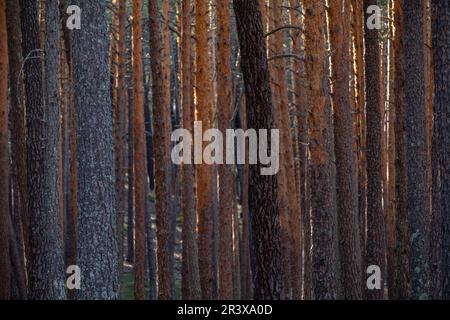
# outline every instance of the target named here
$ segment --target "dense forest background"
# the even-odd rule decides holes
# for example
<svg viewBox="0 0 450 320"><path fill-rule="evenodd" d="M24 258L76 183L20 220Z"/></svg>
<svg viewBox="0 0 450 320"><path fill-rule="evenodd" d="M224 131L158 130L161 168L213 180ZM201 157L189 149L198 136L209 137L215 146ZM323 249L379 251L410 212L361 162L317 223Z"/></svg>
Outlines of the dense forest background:
<svg viewBox="0 0 450 320"><path fill-rule="evenodd" d="M0 0L0 299L428 299L450 299L450 3L445 0L162 0ZM180 127L193 132L194 121L202 121L203 129L279 129L279 172L273 176L260 175L261 164L176 164L171 160L172 132Z"/></svg>

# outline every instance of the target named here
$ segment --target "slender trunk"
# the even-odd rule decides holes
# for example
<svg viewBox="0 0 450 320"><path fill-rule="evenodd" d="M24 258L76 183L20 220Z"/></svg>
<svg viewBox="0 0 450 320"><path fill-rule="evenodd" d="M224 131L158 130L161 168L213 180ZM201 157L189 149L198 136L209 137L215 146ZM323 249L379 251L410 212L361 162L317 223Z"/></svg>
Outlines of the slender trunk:
<svg viewBox="0 0 450 320"><path fill-rule="evenodd" d="M21 220L22 229L21 233L23 237L22 241L25 249L25 256L28 257L28 202L27 179L26 139L25 116L25 107L23 98L25 94L23 83L19 78L23 60L21 48L22 48L22 34L21 29L19 0L9 0L6 2L7 17L8 47L10 78L10 94L11 104L10 111L11 133L11 146L13 169L14 174L13 176L14 184L19 195L19 209Z"/></svg>
<svg viewBox="0 0 450 320"><path fill-rule="evenodd" d="M183 241L182 282L182 296L186 299L200 299L201 295L198 260L198 246L196 236L196 224L197 224L195 211L194 170L194 165L185 163L181 169L182 197L181 204L183 215L183 222L182 237ZM191 0L183 0L182 9L182 38L181 42L182 78L182 127L192 132L193 130L194 110L192 102L193 92L193 83L191 75L192 69L192 63L191 59L192 51L191 28Z"/></svg>
<svg viewBox="0 0 450 320"><path fill-rule="evenodd" d="M381 147L381 115L380 70L381 64L380 62L378 29L369 29L365 27L365 64L366 106L367 128L366 136L367 146L367 232L366 253L364 269L371 265L377 265L381 270L381 275L385 275L385 242L384 219L382 207L382 184ZM383 288L376 290L368 290L367 287L365 293L367 298L372 299L383 299ZM365 18L370 17L366 10L369 6L378 4L376 0L365 0L364 5Z"/></svg>
<svg viewBox="0 0 450 320"><path fill-rule="evenodd" d="M396 114L394 126L396 142L395 169L396 219L396 248L395 285L391 299L408 299L410 295L409 249L409 232L407 206L406 150L405 95L405 88L404 29L402 0L396 0L394 4L394 19L395 27L394 44L395 66L395 110Z"/></svg>
<svg viewBox="0 0 450 320"><path fill-rule="evenodd" d="M9 167L8 125L8 54L6 20L6 2L1 0L0 5L0 187L3 191L0 197L0 275L3 283L0 287L0 300L10 300L11 290L10 286L11 282L11 276L10 255L9 251L10 247L9 242L10 215L9 208L9 192L10 188Z"/></svg>
<svg viewBox="0 0 450 320"><path fill-rule="evenodd" d="M219 178L219 197L220 201L219 224L219 249L218 272L218 287L219 299L233 299L233 280L232 276L233 272L233 240L232 221L235 209L233 198L233 179L232 166L225 164L218 166ZM217 67L218 71L217 82L218 91L217 100L217 107L219 126L220 132L226 132L230 125L231 115L231 71L230 66L231 62L229 2L226 0L217 0Z"/></svg>
<svg viewBox="0 0 450 320"><path fill-rule="evenodd" d="M212 184L211 186L212 166L203 163L196 166L197 190L198 243L199 247L199 262L201 289L203 299L211 299L213 295L212 288L212 277L213 223L212 219L213 213ZM195 26L197 56L196 54L197 64L196 86L197 104L197 120L202 122L204 130L212 128L212 105L210 88L211 84L211 63L209 59L209 55L208 32L210 23L209 19L208 2L203 0L195 0L196 19Z"/></svg>
<svg viewBox="0 0 450 320"><path fill-rule="evenodd" d="M163 64L163 46L158 19L158 8L156 0L150 0L149 5L150 29L150 55L153 59L151 64L153 87L152 93L153 97L153 137L155 168L155 181L159 182L155 184L156 202L157 246L158 274L158 295L159 299L171 299L171 277L169 269L169 254L168 245L170 228L168 199L169 199L168 170L170 162L168 153L170 123L169 114L170 92L167 92L168 86L164 84L169 80L169 75L164 71Z"/></svg>

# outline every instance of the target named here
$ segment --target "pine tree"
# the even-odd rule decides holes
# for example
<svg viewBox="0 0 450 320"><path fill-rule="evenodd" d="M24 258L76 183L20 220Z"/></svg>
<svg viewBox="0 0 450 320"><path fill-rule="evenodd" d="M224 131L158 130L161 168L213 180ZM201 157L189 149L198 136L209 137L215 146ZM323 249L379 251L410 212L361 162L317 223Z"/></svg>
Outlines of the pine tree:
<svg viewBox="0 0 450 320"><path fill-rule="evenodd" d="M281 248L280 239L280 219L278 209L276 205L277 193L277 184L275 176L265 176L260 174L261 165L251 165L249 177L249 209L252 213L252 251L255 263L253 267L254 287L254 299L277 299L281 298L282 284ZM234 9L236 17L241 53L241 67L244 77L247 111L247 119L248 127L256 130L265 129L269 130L274 128L274 112L270 89L269 74L261 15L257 0L246 1L242 0L234 0Z"/></svg>
<svg viewBox="0 0 450 320"><path fill-rule="evenodd" d="M79 0L74 3L84 12L82 28L73 33L73 58L75 105L77 120L78 202L77 236L78 244L77 263L83 273L83 284L77 294L79 299L117 299L119 294L118 264L117 225L115 206L115 188L113 146L113 119L110 89L110 81L108 67L108 37L106 21L106 1L94 1Z"/></svg>
<svg viewBox="0 0 450 320"><path fill-rule="evenodd" d="M10 289L11 275L9 249L9 223L10 219L9 204L9 158L8 133L8 55L6 23L6 2L1 0L0 5L0 187L3 191L0 197L0 274L3 283L0 289L0 299L5 300L9 299L11 294Z"/></svg>
<svg viewBox="0 0 450 320"><path fill-rule="evenodd" d="M349 0L331 2L329 11L330 31L330 40L332 53L332 68L335 144L337 179L338 183L337 188L339 238L342 276L341 281L344 292L344 299L362 299L361 284L361 261L360 240L358 220L358 198L355 171L356 166L353 151L352 121L349 84L350 70L349 56L350 44L350 13L351 9Z"/></svg>
<svg viewBox="0 0 450 320"><path fill-rule="evenodd" d="M424 299L429 297L430 274L429 269L429 220L427 165L427 140L425 82L425 48L423 44L425 19L424 14L424 2L421 0L412 2L403 1L404 14L405 78L405 104L406 138L407 190L407 208L410 231L410 243L411 249L410 256L411 298L416 299Z"/></svg>
<svg viewBox="0 0 450 320"><path fill-rule="evenodd" d="M433 113L433 120L432 171L433 175L432 196L432 226L431 233L432 253L431 257L432 265L435 269L432 270L432 299L450 299L450 254L448 249L450 244L450 197L449 166L450 162L448 146L449 142L449 120L450 110L448 102L450 97L448 70L448 64L450 52L450 4L447 2L432 0L432 29L435 90Z"/></svg>
<svg viewBox="0 0 450 320"><path fill-rule="evenodd" d="M233 258L232 254L233 248L232 218L235 212L233 186L233 177L232 166L224 164L218 166L219 178L219 197L220 201L219 224L219 235L218 279L219 299L233 299L233 281L232 274L233 270L232 266ZM217 109L219 125L219 130L224 133L229 128L231 119L231 70L230 17L229 0L219 0L216 2L217 10L217 72L218 76L217 81L217 87L220 88L217 92Z"/></svg>

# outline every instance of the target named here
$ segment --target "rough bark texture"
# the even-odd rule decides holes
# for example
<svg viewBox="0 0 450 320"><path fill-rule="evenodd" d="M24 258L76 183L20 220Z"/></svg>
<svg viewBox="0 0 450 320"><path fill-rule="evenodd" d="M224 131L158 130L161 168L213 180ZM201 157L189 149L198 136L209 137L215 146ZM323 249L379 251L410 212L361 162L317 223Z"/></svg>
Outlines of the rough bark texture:
<svg viewBox="0 0 450 320"><path fill-rule="evenodd" d="M154 132L153 136L155 167L155 183L156 203L157 245L158 267L158 295L159 299L170 299L171 295L171 290L170 285L171 281L169 269L169 253L168 249L169 233L169 211L168 198L169 190L167 173L170 160L168 155L169 129L170 122L169 117L169 100L170 96L164 92L164 81L168 81L163 72L163 64L162 42L158 17L158 8L156 0L150 0L149 5L150 29L150 56L153 57L151 65L152 72L153 118L153 126Z"/></svg>
<svg viewBox="0 0 450 320"><path fill-rule="evenodd" d="M408 299L410 294L409 265L409 231L407 216L407 187L406 164L406 140L405 109L405 93L404 89L405 83L404 47L403 8L400 0L396 0L394 4L394 19L395 27L394 44L395 66L395 108L396 116L394 125L395 129L396 144L395 165L396 223L396 247L395 276L395 284L394 289L390 294L390 299Z"/></svg>
<svg viewBox="0 0 450 320"><path fill-rule="evenodd" d="M125 86L126 82L126 26L127 22L126 7L126 0L118 0L116 6L118 6L117 41L117 53L115 57L116 64L114 69L115 75L115 82L114 86L117 94L117 100L114 106L114 154L115 158L116 194L117 222L119 253L119 270L122 274L124 244L123 228L126 209L125 169L126 167L125 161L126 131L126 90Z"/></svg>
<svg viewBox="0 0 450 320"><path fill-rule="evenodd" d="M277 184L275 176L266 176L260 175L260 165L250 165L249 184L249 206L252 213L251 223L252 227L252 247L254 259L253 273L254 283L254 298L259 299L277 299L281 298L282 284L280 230L280 221L278 209L276 205L277 193ZM247 109L247 119L248 127L256 130L263 129L269 130L274 128L274 111L272 106L266 50L260 12L258 8L258 0L247 1L241 0L235 0L234 5L241 52L241 66L244 77Z"/></svg>
<svg viewBox="0 0 450 320"><path fill-rule="evenodd" d="M424 13L423 0L403 1L404 16L405 76L405 102L406 124L406 152L407 174L407 207L410 232L410 239L411 253L410 257L411 297L415 299L425 299L429 297L430 276L429 265L429 217L427 169L427 139L425 85L425 67L424 63L425 47L423 43L424 35Z"/></svg>
<svg viewBox="0 0 450 320"><path fill-rule="evenodd" d="M332 134L327 115L327 90L325 83L328 76L325 60L325 8L321 3L310 0L303 0L305 15L305 50L306 72L309 81L308 102L311 108L309 116L309 143L310 161L309 172L311 184L312 261L312 283L314 298L319 299L337 299L339 281L334 259L335 255L333 241L335 237L334 222L336 218L336 213L332 203L334 197L333 193L331 157L329 145Z"/></svg>
<svg viewBox="0 0 450 320"><path fill-rule="evenodd" d="M432 197L432 222L431 237L432 251L431 255L432 267L432 299L450 299L450 195L450 159L448 147L450 143L449 139L450 117L450 82L448 65L450 61L450 3L442 1L432 0L432 29L435 90L433 113L434 122L433 126L432 167L433 183L432 188L433 192Z"/></svg>
<svg viewBox="0 0 450 320"><path fill-rule="evenodd" d="M286 105L287 99L282 89L284 76L280 61L283 63L283 59L273 59L269 63L269 68L273 107L274 107L275 123L276 128L280 130L281 139L280 146L280 154L279 158L280 166L277 176L278 191L277 196L277 204L280 216L281 230L281 244L282 256L283 278L283 290L282 299L290 299L292 290L291 264L292 256L291 234L290 229L291 224L290 217L290 209L288 200L289 196L287 181L288 182L285 153L285 145L283 137L283 117L282 113L283 105ZM281 55L283 46L282 41L283 32L279 31L267 36L268 52L268 56L273 57ZM277 30L275 13L279 10L275 10L276 5L273 0L265 3L268 5L266 10L267 14L266 18L268 23L268 30Z"/></svg>
<svg viewBox="0 0 450 320"><path fill-rule="evenodd" d="M363 266L365 266L364 260L365 260L366 226L366 211L367 199L366 195L367 183L366 141L366 124L365 101L365 79L364 48L364 14L362 1L358 0L352 0L353 18L353 30L355 46L356 84L356 92L358 115L358 143L360 148L359 159L358 177L359 211L360 247L361 246ZM366 276L362 275L364 279Z"/></svg>
<svg viewBox="0 0 450 320"><path fill-rule="evenodd" d="M307 161L307 143L308 139L307 120L307 102L305 76L305 65L304 60L294 58L293 63L294 74L293 83L293 99L297 120L297 158L298 166L297 173L299 182L297 186L298 190L301 212L302 226L303 230L300 230L302 243L303 256L301 262L301 270L300 275L303 286L303 292L299 292L306 299L310 290L310 271L307 275L306 269L310 270L311 261L310 250L311 245L310 222L310 211L306 201ZM292 29L291 32L293 53L299 56L304 56L302 33L299 29ZM301 11L291 9L290 12L291 25L297 26L303 24ZM291 8L295 8L300 2L296 0L290 0L290 4ZM294 292L293 299L301 299L297 292Z"/></svg>
<svg viewBox="0 0 450 320"><path fill-rule="evenodd" d="M9 157L8 134L8 46L6 26L6 2L1 0L0 5L0 187L3 191L0 197L0 276L2 279L2 284L0 287L0 300L6 300L10 298L11 271L10 268L9 242L9 223L10 219L9 204L9 178Z"/></svg>
<svg viewBox="0 0 450 320"><path fill-rule="evenodd" d="M182 232L183 248L182 277L182 296L186 299L200 299L201 295L198 260L198 247L196 235L196 226L197 222L195 210L195 205L194 176L195 170L193 164L184 164L181 169L182 189L181 195L182 195L181 205L183 214L183 228ZM193 86L191 74L192 70L192 51L191 28L191 0L183 0L182 7L182 38L181 42L182 78L182 127L193 133L193 121L195 117L192 101L193 97Z"/></svg>
<svg viewBox="0 0 450 320"><path fill-rule="evenodd" d="M80 0L75 2L81 9L83 13L82 28L73 34L73 51L75 104L77 115L77 149L78 171L78 228L77 232L78 244L77 262L82 272L82 287L77 293L79 299L117 299L119 294L118 264L116 232L117 226L114 191L115 186L113 148L112 111L108 65L108 35L105 15L106 11L106 1L94 1Z"/></svg>
<svg viewBox="0 0 450 320"><path fill-rule="evenodd" d="M219 199L220 203L219 220L219 237L218 276L218 289L219 299L233 299L233 270L236 271L233 267L233 245L232 218L236 211L233 189L234 183L233 178L234 178L231 165L223 164L218 166L219 180ZM219 130L223 133L230 128L231 112L231 72L230 15L229 0L217 0L216 4L217 9L217 87L220 88L217 93L217 113L219 124Z"/></svg>
<svg viewBox="0 0 450 320"><path fill-rule="evenodd" d="M378 31L377 29L368 29L365 23L365 69L366 103L367 135L366 134L367 147L367 235L366 250L364 270L371 265L377 265L381 270L381 274L385 275L385 246L384 219L382 207L382 183L381 160L381 119L380 68L380 61ZM383 299L383 289L377 290L368 290L367 287L365 293L367 299ZM369 16L367 9L369 6L378 4L376 0L364 0L364 4L365 22Z"/></svg>
<svg viewBox="0 0 450 320"><path fill-rule="evenodd" d="M291 254L289 267L291 276L290 281L291 292L289 298L300 299L301 295L301 265L302 243L302 224L300 202L296 199L297 193L297 189L296 180L292 177L295 173L293 141L290 124L289 102L286 78L286 73L287 67L284 59L277 60L277 72L276 76L280 99L279 110L277 110L281 118L281 124L280 128L282 141L280 147L283 154L281 158L281 164L284 168L286 175L287 196L289 213L289 236L290 254ZM275 28L279 28L285 25L283 18L283 8L282 3L273 3L273 15ZM283 48L285 41L284 33L280 31L275 34L275 42L278 49ZM284 52L278 52L279 55Z"/></svg>
<svg viewBox="0 0 450 320"><path fill-rule="evenodd" d="M63 299L65 295L63 278L64 274L59 221L59 215L58 178L57 174L58 162L58 153L57 149L59 132L58 87L58 75L59 17L57 1L50 1L46 6L46 28L47 38L45 44L45 55L46 91L44 92L41 57L43 56L39 42L39 31L38 10L36 1L24 0L20 2L21 8L21 20L23 40L22 45L24 60L24 77L26 93L25 101L27 113L26 123L27 131L27 165L29 204L29 246L34 249L29 252L28 274L30 295L30 299ZM44 93L46 101L47 105L44 104Z"/></svg>
<svg viewBox="0 0 450 320"><path fill-rule="evenodd" d="M212 171L212 166L205 164L196 165L197 191L198 243L199 247L199 259L200 277L202 293L202 298L207 299L212 299L212 251L213 225L212 221L213 211L212 187L211 183ZM197 121L202 121L203 131L212 128L211 73L211 63L209 59L209 54L208 33L210 22L208 1L200 0L196 0L195 3L195 29L197 54L196 57L197 69L196 73Z"/></svg>
<svg viewBox="0 0 450 320"><path fill-rule="evenodd" d="M134 188L135 210L135 239L134 262L134 294L136 299L140 300L144 300L144 270L145 248L145 181L147 178L146 170L145 143L145 135L143 89L142 44L141 9L142 9L142 0L133 0L132 40L133 56L133 100L134 116L133 120L134 124L134 163L135 181Z"/></svg>
<svg viewBox="0 0 450 320"><path fill-rule="evenodd" d="M20 11L19 0L8 0L6 3L7 21L9 66L10 74L10 105L11 145L11 158L13 165L13 183L19 195L19 213L21 218L22 232L21 230L23 244L25 248L25 256L28 256L28 203L26 145L25 110L24 98L25 93L23 84L23 80L19 80L20 72L23 60L22 51L22 36L20 18Z"/></svg>
<svg viewBox="0 0 450 320"><path fill-rule="evenodd" d="M330 40L332 53L332 69L335 143L337 177L337 191L339 240L339 246L341 261L341 282L345 299L362 299L361 282L361 261L360 240L358 218L358 197L355 172L355 160L353 150L352 115L349 86L350 66L349 60L350 40L350 13L351 8L349 0L331 2L329 14L330 26Z"/></svg>

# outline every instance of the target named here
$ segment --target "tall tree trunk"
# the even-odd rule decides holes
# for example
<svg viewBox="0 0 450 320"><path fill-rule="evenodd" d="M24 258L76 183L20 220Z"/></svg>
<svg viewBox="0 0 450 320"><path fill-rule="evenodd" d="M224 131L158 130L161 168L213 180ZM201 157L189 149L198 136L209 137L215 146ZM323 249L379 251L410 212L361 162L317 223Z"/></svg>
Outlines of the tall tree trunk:
<svg viewBox="0 0 450 320"><path fill-rule="evenodd" d="M348 60L350 48L350 20L351 8L349 0L331 2L329 11L330 31L330 38L332 54L332 70L333 92L335 149L336 157L337 179L338 183L337 190L339 241L339 246L341 261L341 269L342 275L341 282L345 299L362 299L361 270L361 255L358 219L358 198L355 171L355 160L353 150L352 114L349 85L350 65Z"/></svg>
<svg viewBox="0 0 450 320"><path fill-rule="evenodd" d="M234 185L232 167L227 164L222 164L218 166L219 178L219 199L220 203L219 222L219 249L218 272L218 287L219 299L229 300L233 298L233 281L232 274L234 269L233 266L233 241L232 218L235 213L233 186ZM217 113L219 125L219 129L223 134L230 127L231 113L231 72L230 15L229 0L217 0L216 5L217 11L217 87L219 88L217 96ZM222 156L226 157L226 153Z"/></svg>
<svg viewBox="0 0 450 320"><path fill-rule="evenodd" d="M181 169L182 197L181 204L183 215L182 244L183 242L182 269L182 296L186 299L200 299L201 295L198 260L198 246L196 236L196 222L195 205L194 176L195 170L193 165L185 163ZM192 54L191 25L191 0L183 0L182 7L182 38L181 42L182 94L182 127L190 132L193 132L194 109L192 104L193 90L193 84L191 75L192 69L192 62L191 58Z"/></svg>
<svg viewBox="0 0 450 320"><path fill-rule="evenodd" d="M249 177L249 206L252 213L251 223L252 227L252 248L255 261L253 270L254 284L254 298L259 299L277 299L281 298L282 284L281 247L280 240L280 219L278 209L276 205L277 193L277 187L276 176L260 174L261 165L251 165ZM244 78L246 97L248 127L256 130L263 129L270 130L274 128L274 111L271 98L269 73L266 54L266 47L260 13L257 0L246 1L242 0L234 0L234 9L236 16L241 53L241 66Z"/></svg>
<svg viewBox="0 0 450 320"><path fill-rule="evenodd" d="M362 1L358 0L352 0L353 18L353 30L355 47L356 63L356 75L358 119L358 139L360 148L359 159L358 182L358 190L359 200L358 204L359 210L359 218L360 240L362 259L362 266L365 266L366 223L367 193L367 173L366 150L366 122L365 103L366 99L365 84L364 44L364 30L365 21Z"/></svg>
<svg viewBox="0 0 450 320"><path fill-rule="evenodd" d="M155 168L155 181L159 182L155 184L156 204L157 245L158 275L158 295L159 299L171 299L171 277L169 267L169 252L168 248L170 221L169 220L169 206L168 202L169 196L168 174L169 162L170 162L168 149L170 124L169 112L170 96L170 92L167 92L168 86L164 83L170 80L163 68L163 46L158 18L158 4L156 0L149 1L150 33L150 50L153 87L152 93L153 97L153 137Z"/></svg>
<svg viewBox="0 0 450 320"><path fill-rule="evenodd" d="M394 124L396 141L395 170L396 218L396 249L395 284L391 299L408 299L410 295L409 256L410 249L409 246L409 234L407 206L407 187L406 164L406 150L405 95L405 75L404 34L403 11L402 0L395 0L394 7L394 19L395 27L394 44L395 66L395 109L396 115Z"/></svg>
<svg viewBox="0 0 450 320"><path fill-rule="evenodd" d="M427 140L425 82L425 47L423 43L425 22L423 0L413 2L403 1L404 12L405 64L406 148L407 178L407 206L410 234L411 256L410 254L411 297L415 299L425 299L429 297L430 274L429 269L429 216L427 167Z"/></svg>
<svg viewBox="0 0 450 320"><path fill-rule="evenodd" d="M134 172L139 173L135 175L134 193L135 205L135 241L134 264L134 290L135 298L139 300L144 300L144 269L145 247L145 201L146 197L145 190L145 179L147 179L147 174L142 174L146 171L145 141L144 106L142 60L142 35L141 18L142 0L133 0L132 46L133 50L133 101L134 115L133 119L134 127Z"/></svg>
<svg viewBox="0 0 450 320"><path fill-rule="evenodd" d="M311 245L310 222L310 209L307 205L306 197L307 183L307 143L308 139L307 120L308 119L305 77L305 63L303 59L294 58L293 65L294 72L293 85L293 89L294 93L293 98L297 120L297 146L299 167L298 172L299 179L298 190L300 201L300 206L302 213L302 226L303 230L301 230L303 243L301 247L303 250L303 296L306 299L310 297L311 281L310 275L311 265L311 260L310 249ZM302 32L297 29L292 29L291 33L292 41L293 53L301 57L304 56ZM300 2L296 0L290 0L290 11L291 25L298 26L303 24L303 19L300 8L295 9ZM294 293L294 298L301 298Z"/></svg>
<svg viewBox="0 0 450 320"><path fill-rule="evenodd" d="M2 286L0 286L0 299L5 300L10 299L11 291L10 292L11 274L9 249L9 224L10 220L9 203L9 194L8 190L10 190L9 165L8 127L8 54L6 20L6 2L1 0L0 5L0 187L3 191L0 197L0 275L2 278Z"/></svg>
<svg viewBox="0 0 450 320"><path fill-rule="evenodd" d="M25 250L25 256L28 257L28 204L26 144L25 111L24 99L25 93L23 84L23 80L19 80L23 60L21 48L22 48L22 34L21 29L19 0L8 0L6 3L7 17L8 47L10 78L10 94L11 104L10 111L11 133L11 146L13 169L13 182L19 195L19 210L21 219L23 243Z"/></svg>
<svg viewBox="0 0 450 320"><path fill-rule="evenodd" d="M321 3L310 0L303 0L305 15L305 50L306 72L309 85L308 100L311 108L309 116L309 139L310 165L309 170L311 185L312 262L312 283L315 299L337 299L339 281L338 274L335 268L333 239L336 237L334 227L336 213L333 204L332 174L330 141L332 133L327 115L327 91L325 83L328 76L325 47L325 7Z"/></svg>
<svg viewBox="0 0 450 320"><path fill-rule="evenodd" d="M201 289L203 299L212 299L212 251L213 225L212 220L213 210L212 187L211 183L212 171L212 166L203 163L196 166L197 190L198 243L199 247L199 262ZM210 88L211 84L211 63L209 59L209 48L208 39L209 21L208 2L203 0L195 0L195 33L197 41L196 44L197 53L196 58L197 67L196 84L197 108L197 121L201 121L202 125L205 130L212 128L212 105Z"/></svg>
<svg viewBox="0 0 450 320"><path fill-rule="evenodd" d="M23 54L25 58L24 67L26 97L27 155L29 207L29 244L31 249L29 257L28 272L30 299L63 299L65 295L63 279L64 275L59 225L58 182L57 170L58 166L58 154L57 149L59 130L58 87L59 14L57 1L49 1L46 5L46 19L45 30L47 34L45 44L45 93L43 84L41 59L42 53L39 42L39 27L37 1L21 0L21 20L23 40L22 44ZM44 105L44 93L47 105Z"/></svg>
<svg viewBox="0 0 450 320"><path fill-rule="evenodd" d="M432 261L433 268L432 299L450 299L450 253L448 249L450 245L450 160L448 147L450 140L449 129L450 109L449 105L450 91L448 72L448 63L450 55L450 3L436 0L432 0L432 28L435 94L433 110L433 116L434 120L433 127L432 164L433 179L432 218Z"/></svg>
<svg viewBox="0 0 450 320"><path fill-rule="evenodd" d="M367 131L366 135L367 147L367 236L365 262L364 269L371 265L377 265L381 270L381 275L385 275L385 244L384 217L382 207L382 189L381 154L381 116L380 112L381 108L380 79L380 60L378 30L365 28L365 69L366 103ZM367 287L365 293L367 298L372 299L383 299L383 287L379 290L368 290ZM364 4L365 22L369 18L368 7L377 4L377 0L364 0Z"/></svg>
<svg viewBox="0 0 450 320"><path fill-rule="evenodd" d="M296 299L300 299L301 295L301 264L302 242L301 226L302 224L300 202L296 199L298 185L297 187L295 179L291 178L295 173L293 141L290 125L290 119L288 95L286 77L286 64L284 59L277 60L276 76L280 99L279 112L281 119L280 127L282 140L281 145L281 151L283 155L280 163L284 168L286 180L287 194L289 218L289 236L290 254L291 254L289 267L291 276L290 281L291 292L290 297ZM281 2L277 4L273 3L273 15L275 28L279 28L284 26L283 19L283 7ZM277 48L283 48L285 40L283 36L284 32L280 31L275 34L275 41Z"/></svg>
<svg viewBox="0 0 450 320"><path fill-rule="evenodd" d="M118 14L117 49L115 71L115 88L117 95L117 100L114 106L114 128L115 166L116 184L115 188L116 192L117 223L119 254L119 272L122 274L124 239L123 231L124 219L126 208L125 172L126 120L126 75L126 67L125 63L126 57L126 0L118 0Z"/></svg>
<svg viewBox="0 0 450 320"><path fill-rule="evenodd" d="M114 190L115 186L114 173L112 111L108 65L108 37L106 21L106 1L95 1L79 0L75 2L83 12L83 27L73 34L73 55L75 103L77 115L78 202L78 228L77 232L78 246L77 263L83 273L83 284L77 293L79 299L117 299L119 295L118 289L119 285L118 272L117 220L116 215Z"/></svg>
<svg viewBox="0 0 450 320"><path fill-rule="evenodd" d="M282 90L284 73L282 69L278 58L269 61L269 69L271 85L272 99L274 108L275 120L275 125L281 132L281 138L284 142L280 144L280 159L279 157L280 167L277 176L278 191L277 196L277 205L279 210L281 227L281 241L283 276L283 290L282 299L290 299L292 294L291 259L292 253L290 223L290 210L288 199L287 171L285 165L287 162L285 158L285 145L283 137L283 121L282 108L287 102L286 96ZM282 50L283 46L282 32L279 31L267 37L268 51L268 57L276 57L283 54L277 51ZM269 30L274 30L278 27L275 14L277 10L274 1L266 1L267 7L267 26Z"/></svg>
<svg viewBox="0 0 450 320"><path fill-rule="evenodd" d="M391 298L395 286L396 244L396 213L395 208L396 204L395 185L395 150L396 146L395 133L395 60L396 58L394 50L394 1L389 1L389 15L390 19L389 26L389 66L388 70L389 74L388 85L388 113L387 111L388 119L387 123L388 143L387 149L388 155L388 200L386 213L387 255L387 282L389 298Z"/></svg>

